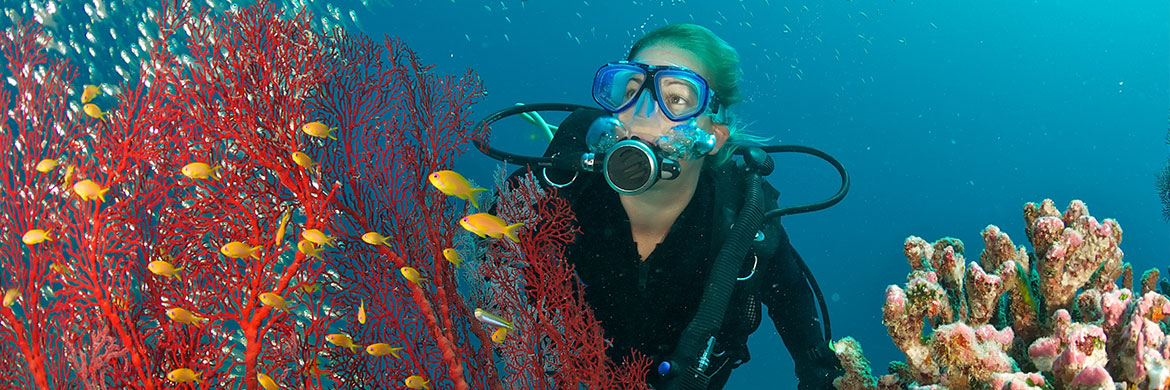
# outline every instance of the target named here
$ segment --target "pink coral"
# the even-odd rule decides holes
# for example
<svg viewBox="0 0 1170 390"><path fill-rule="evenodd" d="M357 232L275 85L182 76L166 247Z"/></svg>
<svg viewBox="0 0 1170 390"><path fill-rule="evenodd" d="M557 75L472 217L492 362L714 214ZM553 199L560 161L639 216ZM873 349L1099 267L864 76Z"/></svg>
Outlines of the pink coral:
<svg viewBox="0 0 1170 390"><path fill-rule="evenodd" d="M1070 388L1075 389L1114 389L1113 379L1108 372L1102 367L1089 367L1079 372L1070 384Z"/></svg>

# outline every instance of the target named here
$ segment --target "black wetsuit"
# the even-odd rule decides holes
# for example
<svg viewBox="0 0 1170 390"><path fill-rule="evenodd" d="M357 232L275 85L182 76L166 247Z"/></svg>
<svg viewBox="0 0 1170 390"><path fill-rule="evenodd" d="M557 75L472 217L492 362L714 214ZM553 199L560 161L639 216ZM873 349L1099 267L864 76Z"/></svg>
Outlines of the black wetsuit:
<svg viewBox="0 0 1170 390"><path fill-rule="evenodd" d="M696 192L665 238L645 260L641 261L632 235L628 217L617 194L602 181L594 181L574 202L573 206L581 231L567 249L567 258L575 267L586 288L586 297L613 343L608 354L618 362L634 348L651 357L656 364L672 350L695 313L713 261L720 247L711 241L716 208L712 173L705 170L701 176ZM781 227L778 231L779 248L771 259L758 259L760 267L752 277L759 278L751 294L737 293L732 299L755 299L746 305L748 314L728 312L716 351L726 351L722 359L712 359L711 372L727 364L712 377L710 388L721 390L737 360L747 361L747 336L759 326L760 303L767 305L776 328L795 361L802 389L832 388L828 383L840 370L837 360L828 350L823 337L812 291L795 262L798 255ZM646 380L653 385L660 379L652 366ZM741 276L750 275L751 261Z"/></svg>

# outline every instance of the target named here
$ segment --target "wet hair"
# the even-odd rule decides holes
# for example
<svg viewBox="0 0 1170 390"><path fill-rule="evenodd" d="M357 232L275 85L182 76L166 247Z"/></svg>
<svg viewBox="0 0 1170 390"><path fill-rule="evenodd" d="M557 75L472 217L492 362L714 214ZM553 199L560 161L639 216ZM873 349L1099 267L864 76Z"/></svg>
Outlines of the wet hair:
<svg viewBox="0 0 1170 390"><path fill-rule="evenodd" d="M688 51L696 57L708 74L703 75L716 96L711 105L718 105L718 113L711 114L713 122L726 125L729 130L729 138L716 155L706 157L705 167L715 167L727 162L733 153L743 142L758 143L767 139L749 134L745 130L746 125L740 123L727 108L742 101L739 85L739 56L735 48L706 28L695 24L671 24L656 29L648 33L637 41L630 50L626 60L632 61L642 50L658 45L669 45Z"/></svg>

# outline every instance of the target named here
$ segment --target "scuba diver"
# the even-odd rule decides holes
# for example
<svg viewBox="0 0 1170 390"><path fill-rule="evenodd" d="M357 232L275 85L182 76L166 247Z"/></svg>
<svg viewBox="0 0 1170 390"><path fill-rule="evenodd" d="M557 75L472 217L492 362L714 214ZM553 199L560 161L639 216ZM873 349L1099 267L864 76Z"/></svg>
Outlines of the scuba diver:
<svg viewBox="0 0 1170 390"><path fill-rule="evenodd" d="M646 382L656 389L723 389L732 370L750 359L746 340L759 326L764 305L793 360L800 389L832 389L832 380L844 372L827 342L829 335L828 311L815 281L776 216L822 209L838 202L848 189L848 174L833 158L814 149L791 145L750 147L741 142L754 140L739 130L727 108L741 100L737 83L738 53L709 29L691 24L675 24L656 29L636 42L625 61L608 62L596 72L592 92L601 109L559 104L518 105L491 115L480 124L484 128L503 117L520 114L531 121L552 129L534 110L559 110L572 112L557 128L544 157L536 158L504 153L476 140L479 150L504 162L526 165L512 174L511 180L530 171L543 183L570 201L581 231L565 250L586 290L585 295L612 344L607 353L616 363L636 349L654 361ZM817 155L835 165L842 178L842 189L829 200L805 206L776 209L779 192L761 178L774 170L768 152L799 152Z"/></svg>

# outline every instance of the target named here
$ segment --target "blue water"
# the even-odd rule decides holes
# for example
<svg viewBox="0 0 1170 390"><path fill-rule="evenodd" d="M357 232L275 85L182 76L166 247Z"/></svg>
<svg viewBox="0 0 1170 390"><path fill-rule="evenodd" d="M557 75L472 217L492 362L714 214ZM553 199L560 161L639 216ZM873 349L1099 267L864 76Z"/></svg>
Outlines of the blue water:
<svg viewBox="0 0 1170 390"><path fill-rule="evenodd" d="M966 242L968 260L976 260L983 244L978 232L990 223L999 226L1019 244L1026 244L1021 213L1024 203L1052 198L1062 211L1073 198L1085 201L1094 217L1118 219L1125 232L1122 248L1137 271L1166 265L1170 257L1170 226L1163 219L1153 182L1167 160L1167 116L1170 105L1170 4L1162 0L1129 1L1125 7L1090 1L770 1L637 1L519 1L491 2L446 0L371 6L364 26L369 33L399 35L441 71L456 73L471 67L479 73L491 93L477 109L481 116L517 102L562 102L593 104L588 92L593 74L601 63L622 58L637 36L669 22L693 22L707 26L740 51L745 102L737 109L757 133L788 143L815 146L838 157L853 175L852 190L842 203L828 210L784 218L784 226L818 279L829 303L834 337L853 336L860 341L877 374L885 374L888 361L905 359L888 337L880 316L886 285L904 283L908 270L901 242L910 234L933 240L949 235ZM779 388L795 388L792 360L768 320L750 339L753 360L734 372L727 388L755 388L759 380ZM830 195L838 186L833 169L815 158L782 156L770 181L782 191L782 204L806 203ZM535 154L545 146L530 139L532 128L517 120L511 131L498 126L492 145ZM478 164L495 162L472 152L458 167L480 182L490 180L490 170Z"/></svg>
<svg viewBox="0 0 1170 390"><path fill-rule="evenodd" d="M774 137L783 143L814 146L834 155L850 170L854 185L843 202L828 210L784 218L784 227L820 282L830 308L834 337L851 336L859 340L879 375L890 360L903 360L880 321L885 286L904 283L909 269L901 252L903 239L914 234L931 241L949 235L966 242L968 260L976 260L983 245L978 232L988 224L998 225L1019 244L1025 244L1021 211L1025 202L1052 198L1062 210L1072 198L1084 200L1095 217L1117 219L1126 233L1121 247L1137 271L1166 265L1170 257L1170 226L1163 219L1153 182L1167 160L1167 116L1170 105L1170 4L1163 0L1128 0L1123 7L1088 1L772 1L515 1L428 0L424 1L336 1L331 5L358 18L346 24L373 36L398 35L439 72L457 74L473 68L491 93L475 109L477 118L519 102L563 102L593 105L589 94L592 77L599 64L622 58L639 35L667 23L692 22L706 26L740 50L745 101L737 110L757 134ZM792 361L769 320L750 339L753 360L735 372L727 388L757 388L760 380L775 388L795 388ZM782 204L804 204L830 195L838 186L834 171L823 162L809 157L779 156L777 172L768 179L782 192ZM493 147L539 155L545 145L532 128L517 120L496 128ZM455 168L478 183L489 183L496 162L471 151Z"/></svg>

